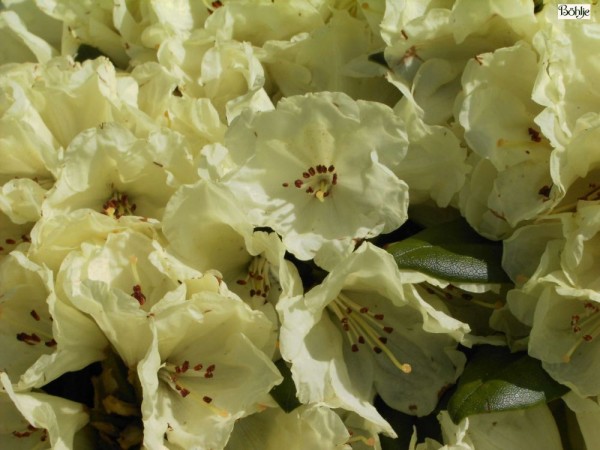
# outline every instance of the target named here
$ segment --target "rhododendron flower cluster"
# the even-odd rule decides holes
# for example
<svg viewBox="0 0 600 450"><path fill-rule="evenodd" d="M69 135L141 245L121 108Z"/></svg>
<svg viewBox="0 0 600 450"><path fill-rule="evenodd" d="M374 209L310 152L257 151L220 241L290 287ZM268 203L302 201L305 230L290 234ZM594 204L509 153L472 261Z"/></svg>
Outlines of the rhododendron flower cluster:
<svg viewBox="0 0 600 450"><path fill-rule="evenodd" d="M579 439L576 443L595 449L600 421L600 150L600 66L594 49L600 48L600 6L593 4L586 20L559 20L558 2L533 0L1 0L0 15L0 448L13 449L376 449L409 448L413 450L562 449L566 432L551 414L549 395L526 404L484 400L485 412L456 400L473 378L483 348L501 348L539 366L539 385L552 386ZM502 251L492 278L493 260L485 259L483 273L471 270L470 248L482 245ZM423 416L439 420L435 434L423 431ZM436 228L447 241L427 240ZM393 242L406 246L394 254ZM454 234L459 221L465 233Z"/></svg>

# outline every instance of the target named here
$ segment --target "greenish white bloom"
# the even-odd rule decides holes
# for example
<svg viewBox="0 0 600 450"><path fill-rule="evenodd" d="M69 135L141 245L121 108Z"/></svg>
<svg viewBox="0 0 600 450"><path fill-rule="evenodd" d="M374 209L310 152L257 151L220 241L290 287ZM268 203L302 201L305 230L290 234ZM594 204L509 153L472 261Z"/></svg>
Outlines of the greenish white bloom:
<svg viewBox="0 0 600 450"><path fill-rule="evenodd" d="M171 148L167 148L167 144L178 141L177 137L170 139L169 135L158 133L146 139L138 139L129 131L117 123L112 122L82 132L71 143L65 154L63 167L59 176L42 207L43 213L46 217L66 213L83 208L88 208L118 219L123 216L132 215L160 218L167 201L178 183L176 169L182 173L181 178L186 181L193 177L183 164L174 164L170 157L175 151ZM169 171L171 165L175 165L175 170Z"/></svg>
<svg viewBox="0 0 600 450"><path fill-rule="evenodd" d="M333 14L327 23L309 33L303 33L290 40L268 41L264 47L266 55L263 59L268 73L284 96L301 95L309 92L330 91L341 91L355 99L378 101L392 106L400 95L384 78L385 70L382 66L367 59L369 55L381 50L381 42L365 21L351 16L348 12L333 10Z"/></svg>
<svg viewBox="0 0 600 450"><path fill-rule="evenodd" d="M422 299L410 284L403 285L403 278L390 254L369 244L364 244L333 270L323 282L302 296L283 300L277 305L282 319L281 336L281 351L284 358L292 363L292 372L300 402L323 402L328 405L353 411L369 421L381 431L392 434L392 430L370 403L376 391L390 407L411 414L426 415L434 408L440 391L445 385L454 381L462 369L465 357L455 349L456 341L450 334L458 336L465 331L460 323L433 308Z"/></svg>
<svg viewBox="0 0 600 450"><path fill-rule="evenodd" d="M282 236L286 249L302 260L312 259L327 242L338 241L349 247L353 239L363 239L394 230L405 221L408 198L407 185L389 169L400 163L406 152L406 139L401 122L388 107L374 102L354 101L344 94L327 92L286 98L281 100L274 111L243 114L230 126L224 142L231 152L232 159L241 166L230 174L225 183L239 200L254 225L271 227Z"/></svg>
<svg viewBox="0 0 600 450"><path fill-rule="evenodd" d="M2 387L0 394L0 416L2 424L2 430L0 434L0 444L6 444L15 449L24 448L50 448L58 450L68 450L73 448L73 441L75 433L85 425L89 419L83 405L72 401L42 393L30 392L15 392L12 388L10 379L5 372L0 372L0 383ZM13 404L9 404L5 397L9 397ZM6 432L11 433L10 437L5 436ZM23 445L18 441L24 440Z"/></svg>
<svg viewBox="0 0 600 450"><path fill-rule="evenodd" d="M138 366L137 371L143 391L142 411L144 424L144 444L149 448L223 448L237 420L263 409L262 400L273 386L281 382L281 375L264 351L270 344L271 323L262 313L252 310L240 300L204 291L196 294L186 302L157 308L153 317L149 321L153 337L147 353Z"/></svg>
<svg viewBox="0 0 600 450"><path fill-rule="evenodd" d="M303 405L288 413L277 407L270 407L263 411L247 417L237 422L225 450L278 450L284 447L290 450L302 450L308 448L323 448L340 450L352 448L346 444L351 437L342 420L335 412L325 406L315 405Z"/></svg>

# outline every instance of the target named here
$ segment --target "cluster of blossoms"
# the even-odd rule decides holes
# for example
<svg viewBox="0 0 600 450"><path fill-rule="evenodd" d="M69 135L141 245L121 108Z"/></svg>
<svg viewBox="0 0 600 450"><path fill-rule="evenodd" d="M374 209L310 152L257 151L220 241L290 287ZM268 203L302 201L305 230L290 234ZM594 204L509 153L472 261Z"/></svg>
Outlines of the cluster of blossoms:
<svg viewBox="0 0 600 450"><path fill-rule="evenodd" d="M588 445L600 439L600 282L597 259L600 252L600 94L599 88L600 6L592 5L590 20L558 20L556 3L527 0L4 0L0 13L0 298L0 448L27 449L381 449L381 440L398 434L374 399L406 415L425 416L435 411L441 395L459 379L467 360L464 349L486 343L530 352L554 380L570 388L566 400ZM512 284L456 283L420 271L399 268L392 255L376 244L410 220L428 225L461 216L485 238L504 241L503 266ZM446 411L439 412L443 443L413 435L412 450L562 449L559 432L546 404L531 409L475 416L454 424ZM299 406L287 412L270 395L286 374L288 368Z"/></svg>

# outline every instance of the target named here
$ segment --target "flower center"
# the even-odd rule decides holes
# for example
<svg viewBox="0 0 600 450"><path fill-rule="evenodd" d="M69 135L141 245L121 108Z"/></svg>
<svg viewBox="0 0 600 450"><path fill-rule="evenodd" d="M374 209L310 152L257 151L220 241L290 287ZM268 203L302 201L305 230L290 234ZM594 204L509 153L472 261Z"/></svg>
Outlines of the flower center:
<svg viewBox="0 0 600 450"><path fill-rule="evenodd" d="M205 364L198 362L193 364L186 360L178 366L168 362L164 363L162 368L159 371L159 377L169 385L173 389L178 392L181 397L194 399L199 403L221 417L229 417L229 412L214 405L212 396L205 392L201 393L191 388L189 382L194 378L212 379L215 375L216 368L216 364Z"/></svg>
<svg viewBox="0 0 600 450"><path fill-rule="evenodd" d="M262 255L255 256L250 263L247 274L245 278L236 280L237 285L245 286L248 288L250 297L263 297L265 304L267 296L271 287L269 274L270 268L270 264L266 258Z"/></svg>
<svg viewBox="0 0 600 450"><path fill-rule="evenodd" d="M600 309L600 305L594 302L586 301L584 304L584 311L580 314L572 314L571 319L570 326L577 339L573 345L563 357L563 361L566 363L570 362L572 356L582 343L592 341L600 335Z"/></svg>
<svg viewBox="0 0 600 450"><path fill-rule="evenodd" d="M103 204L101 212L106 215L118 219L125 215L133 215L137 207L136 203L131 203L129 198L127 194L114 190L109 199Z"/></svg>
<svg viewBox="0 0 600 450"><path fill-rule="evenodd" d="M320 201L323 202L325 198L329 196L332 190L333 186L337 184L338 180L338 175L334 166L332 165L327 166L319 164L319 165L309 167L302 173L302 177L295 180L293 184L297 189L301 189L307 194L316 198ZM290 183L285 182L281 185L286 188L290 186Z"/></svg>
<svg viewBox="0 0 600 450"><path fill-rule="evenodd" d="M26 319L22 320L11 320L11 325L23 326L23 329L27 329L31 332L29 333L22 331L16 334L16 339L19 341L31 346L42 345L51 348L55 347L57 343L53 337L51 326L51 318L43 319L35 309L31 309ZM23 319L23 316L19 316L19 319ZM2 312L0 308L0 313Z"/></svg>
<svg viewBox="0 0 600 450"><path fill-rule="evenodd" d="M393 331L393 328L384 324L385 319L384 314L376 313L371 312L368 307L360 306L341 291L334 300L329 303L327 307L339 320L343 331L350 344L352 352L358 352L361 346L369 348L377 355L386 355L397 369L404 373L410 373L412 370L410 364L399 362L393 353L387 345L388 337Z"/></svg>
<svg viewBox="0 0 600 450"><path fill-rule="evenodd" d="M124 449L139 448L143 440L143 428L141 407L142 399L141 387L135 371L129 369L124 363L121 358L112 351L108 351L106 359L100 362L101 372L92 378L93 393L93 404L90 409L90 424L98 433L99 439L106 448L119 448Z"/></svg>
<svg viewBox="0 0 600 450"><path fill-rule="evenodd" d="M131 296L137 300L140 306L143 306L146 302L146 297L142 291L141 281L137 267L138 258L133 254L129 259L132 272L134 280L136 284L132 286L132 291Z"/></svg>

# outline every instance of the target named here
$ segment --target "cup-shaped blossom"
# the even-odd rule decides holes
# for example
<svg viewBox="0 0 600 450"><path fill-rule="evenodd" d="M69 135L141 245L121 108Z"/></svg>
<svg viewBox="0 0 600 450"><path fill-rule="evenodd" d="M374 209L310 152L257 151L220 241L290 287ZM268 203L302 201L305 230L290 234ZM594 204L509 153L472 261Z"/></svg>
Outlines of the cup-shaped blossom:
<svg viewBox="0 0 600 450"><path fill-rule="evenodd" d="M272 407L243 419L236 424L225 450L245 450L249 448L268 450L277 450L283 447L290 450L299 450L309 448L317 448L340 449L347 448L345 445L351 437L342 420L333 410L321 405L301 405L289 414L278 407Z"/></svg>
<svg viewBox="0 0 600 450"><path fill-rule="evenodd" d="M223 41L231 41L248 42L257 47L262 47L268 40L288 40L299 33L312 30L323 24L326 13L322 13L317 5L301 0L289 0L284 2L253 1L217 2L211 2L211 8L212 14L206 19L205 29ZM327 8L323 8L327 13Z"/></svg>
<svg viewBox="0 0 600 450"><path fill-rule="evenodd" d="M53 289L53 281L51 272L44 268L28 260L23 253L15 251L0 261L0 291L2 295L0 299L0 345L4 349L0 358L0 366L12 379L16 380L42 355L52 353L57 345L52 332L52 322L47 301L48 297Z"/></svg>
<svg viewBox="0 0 600 450"><path fill-rule="evenodd" d="M281 374L262 349L269 345L272 324L262 313L255 311L238 299L204 291L194 295L188 301L157 311L151 321L153 337L151 345L137 370L143 392L142 412L144 425L144 444L149 448L162 448L172 445L177 448L223 448L237 420L264 408L262 400L272 387L281 381Z"/></svg>
<svg viewBox="0 0 600 450"><path fill-rule="evenodd" d="M340 407L357 413L379 427L380 431L393 434L389 426L370 403L376 391L385 402L394 408L411 414L422 415L429 413L436 405L439 393L450 383L454 382L464 363L464 357L456 349L456 339L450 335L457 332L457 321L432 308L418 296L411 285L403 285L401 275L391 254L366 243L331 271L326 279L303 296L281 300L277 306L282 319L281 336L281 351L284 358L292 363L292 374L297 387L299 399L303 402L322 402L333 407Z"/></svg>
<svg viewBox="0 0 600 450"><path fill-rule="evenodd" d="M205 29L195 31L187 38L173 37L162 43L158 53L159 62L178 80L177 87L182 95L198 98L208 98L217 110L223 122L230 121L245 108L256 103L257 109L271 109L272 105L266 94L262 89L265 82L264 70L251 45L246 42L216 40Z"/></svg>
<svg viewBox="0 0 600 450"><path fill-rule="evenodd" d="M141 233L131 230L126 230L119 233L110 234L102 244L84 243L79 251L73 251L65 259L57 276L57 295L61 301L71 305L92 317L129 368L134 367L146 353L151 341L151 332L148 320L163 301L168 304L182 302L195 291L208 289L219 292L219 281L213 276L203 277L201 273L183 264L168 254L160 244Z"/></svg>
<svg viewBox="0 0 600 450"><path fill-rule="evenodd" d="M308 33L304 33L291 40L268 41L264 47L266 54L262 59L269 75L284 96L301 95L309 92L330 91L341 91L356 99L379 101L391 106L398 100L400 93L384 79L385 68L378 64L368 60L368 56L380 50L381 41L373 33L367 22L359 17L354 17L346 11L335 9L327 23Z"/></svg>
<svg viewBox="0 0 600 450"><path fill-rule="evenodd" d="M11 381L5 372L0 372L0 447L14 449L50 448L60 450L67 450L73 448L75 433L85 425L89 419L88 415L83 405L66 399L37 392L15 392L12 387Z"/></svg>
<svg viewBox="0 0 600 450"><path fill-rule="evenodd" d="M531 93L539 70L536 52L526 42L519 42L513 46L499 49L491 53L482 54L467 63L462 78L463 92L460 96L455 114L464 129L464 138L471 149L481 157L480 161L474 160L473 182L467 184L461 193L460 206L469 223L482 233L496 239L506 234L520 222L532 218L549 209L559 200L552 186L550 163L552 148L548 140L541 132L534 120L542 108L531 100ZM482 184L481 175L491 179ZM481 207L475 206L483 200Z"/></svg>
<svg viewBox="0 0 600 450"><path fill-rule="evenodd" d="M239 200L254 225L271 227L281 235L286 249L302 260L312 259L325 243L335 241L351 244L351 240L372 237L399 227L407 219L408 187L386 165L399 164L406 152L406 139L402 123L388 107L372 102L354 101L344 94L326 92L282 99L275 110L241 115L230 127L225 138L225 144L240 167L229 175L225 183Z"/></svg>
<svg viewBox="0 0 600 450"><path fill-rule="evenodd" d="M124 216L117 220L105 214L89 209L77 209L69 213L48 217L42 217L31 230L30 237L30 245L28 249L28 257L38 264L43 264L57 274L65 257L72 251L80 250L82 242L100 244L104 242L110 234L128 230L139 232L150 238L158 238L159 234L160 223L156 220L135 216Z"/></svg>
<svg viewBox="0 0 600 450"><path fill-rule="evenodd" d="M169 249L189 265L203 272L209 269L218 270L229 287L244 300L257 307L268 302L275 304L281 295L290 296L300 294L301 282L296 269L289 261L284 260L285 250L277 234L254 230L236 199L226 187L209 181L202 180L194 185L181 186L169 201L163 219L163 232L169 243Z"/></svg>
<svg viewBox="0 0 600 450"><path fill-rule="evenodd" d="M108 123L81 133L73 140L65 153L64 166L58 179L43 206L43 215L49 216L67 212L82 208L89 208L117 219L123 216L132 215L160 218L164 207L174 189L169 182L176 184L176 173L168 171L167 165L171 161L167 145L173 143L168 136L157 134L147 139L138 139L124 127L116 123ZM185 164L174 164L176 170L185 171ZM170 149L171 156L175 149Z"/></svg>
<svg viewBox="0 0 600 450"><path fill-rule="evenodd" d="M41 387L68 371L77 370L102 357L103 350L107 343L93 323L85 316L67 305L56 305L53 276L47 268L36 264L19 251L14 251L0 261L0 290L3 294L0 300L0 343L4 349L0 361L0 366L16 383L15 388L20 391L32 387Z"/></svg>
<svg viewBox="0 0 600 450"><path fill-rule="evenodd" d="M490 1L476 2L466 0L454 2L451 6L441 6L432 1L409 7L387 0L385 14L382 24L383 36L389 44L385 51L385 56L396 82L412 93L417 103L425 112L424 119L426 123L442 125L452 120L454 103L461 90L460 78L466 63L477 55L510 45L522 38L531 35L535 21L532 7L524 3L517 5L513 3L504 8Z"/></svg>
<svg viewBox="0 0 600 450"><path fill-rule="evenodd" d="M545 108L536 119L543 132L557 149L564 148L576 133L577 121L583 116L589 113L597 113L600 99L600 92L595 84L588 82L599 74L596 58L585 49L597 46L600 41L598 32L600 25L600 17L595 9L591 10L591 20L580 22L557 20L557 4L548 2L543 6L546 22L534 39L533 43L541 57L541 62L544 69L540 70L533 92L533 100Z"/></svg>
<svg viewBox="0 0 600 450"><path fill-rule="evenodd" d="M0 172L0 182L3 184L15 177L35 179L42 185L47 188L51 185L57 172L58 160L58 155L56 150L58 143L50 129L45 123L33 100L29 97L31 93L30 87L36 74L34 68L29 65L5 65L0 71L0 84L2 91L0 98L0 156L3 162Z"/></svg>

